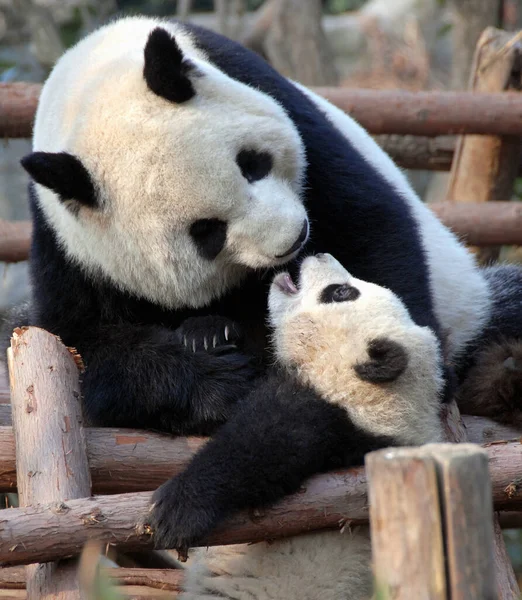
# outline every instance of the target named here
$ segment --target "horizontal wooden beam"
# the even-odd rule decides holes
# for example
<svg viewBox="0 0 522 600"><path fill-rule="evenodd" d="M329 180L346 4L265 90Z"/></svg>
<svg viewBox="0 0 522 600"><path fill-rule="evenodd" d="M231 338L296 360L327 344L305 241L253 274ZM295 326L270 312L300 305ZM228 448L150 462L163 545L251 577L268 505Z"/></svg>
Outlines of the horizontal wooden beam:
<svg viewBox="0 0 522 600"><path fill-rule="evenodd" d="M151 547L150 530L145 526L151 495L150 491L97 497L26 508L14 508L3 511L0 532L0 566L52 561L64 557L78 554L89 539L114 545L123 551L145 550ZM307 481L299 493L288 497L254 518L248 513L244 512L228 520L201 543L202 546L244 543L284 537L314 530L337 528L344 525L367 522L368 506L366 478L363 467L344 471L315 476ZM522 445L518 441L486 445L495 510L522 510L522 486L519 479L522 468Z"/></svg>
<svg viewBox="0 0 522 600"><path fill-rule="evenodd" d="M432 136L455 134L515 135L522 135L522 95L516 92L490 93L458 92L412 92L401 90L376 90L340 88L315 88L316 92L350 115L372 134L394 134Z"/></svg>
<svg viewBox="0 0 522 600"><path fill-rule="evenodd" d="M146 587L152 589L158 589L173 592L182 592L181 588L184 572L180 569L155 569L133 568L112 568L102 567L101 570L104 575L108 576L112 583L121 586L129 586ZM23 567L9 567L0 569L0 589L8 590L23 590L26 586L26 579ZM168 595L171 599L176 596Z"/></svg>
<svg viewBox="0 0 522 600"><path fill-rule="evenodd" d="M494 94L481 94L470 92L412 92L401 90L374 90L339 87L335 88L315 88L316 92L352 116L372 134L396 134L432 136L456 134L522 135L522 95L515 92L506 92ZM31 137L33 122L41 86L36 83L0 83L0 137Z"/></svg>
<svg viewBox="0 0 522 600"><path fill-rule="evenodd" d="M94 494L126 493L153 490L185 467L196 451L204 445L207 438L166 436L140 430L109 428L85 428L87 451ZM13 432L11 426L11 407L7 404L0 405L0 493L9 493L16 492L15 446ZM469 440L479 444L487 444L501 440L512 440L522 437L522 429L500 425L484 417L463 416Z"/></svg>

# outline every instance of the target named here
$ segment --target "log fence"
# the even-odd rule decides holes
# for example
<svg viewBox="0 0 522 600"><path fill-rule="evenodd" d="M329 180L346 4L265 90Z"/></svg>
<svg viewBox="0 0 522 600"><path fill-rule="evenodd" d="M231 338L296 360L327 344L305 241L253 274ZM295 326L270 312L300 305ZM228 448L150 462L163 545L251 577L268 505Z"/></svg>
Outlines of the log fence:
<svg viewBox="0 0 522 600"><path fill-rule="evenodd" d="M104 566L101 571L128 598L176 597L182 586L183 572L176 568L143 568L153 554L147 515L152 490L182 469L205 442L205 438L175 438L138 430L83 428L79 405L79 372L82 360L48 332L32 327L15 330L9 353L10 390L0 386L0 493L19 493L20 506L0 512L0 598L58 598L70 600L83 597L82 578L78 576L78 557L90 543L104 544L119 566ZM500 425L480 417L461 416L453 403L443 415L448 443L413 449L390 449L367 455L365 467L311 477L299 492L254 517L244 512L230 519L201 544L214 545L254 542L317 530L343 528L370 521L377 588L383 599L427 598L437 600L510 599L521 597L502 538L501 527L522 527L522 429ZM520 139L522 135L522 97L513 81L521 50L507 33L487 29L477 47L469 92L412 92L319 88L314 90L351 115L370 132L399 165L409 168L453 172L448 201L430 205L433 212L471 246L522 245L522 204L510 201L515 177L522 174ZM3 82L0 86L0 135L5 138L30 137L41 85ZM8 263L26 260L30 247L31 224L0 221L0 260ZM480 170L480 194L473 193L474 176Z"/></svg>

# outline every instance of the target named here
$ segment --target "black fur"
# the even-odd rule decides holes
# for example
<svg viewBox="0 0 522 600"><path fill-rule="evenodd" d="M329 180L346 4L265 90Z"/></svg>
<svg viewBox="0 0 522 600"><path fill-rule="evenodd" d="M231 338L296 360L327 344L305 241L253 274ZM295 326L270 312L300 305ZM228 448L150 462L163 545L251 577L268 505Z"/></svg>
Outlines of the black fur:
<svg viewBox="0 0 522 600"><path fill-rule="evenodd" d="M145 48L144 77L150 90L159 96L176 103L183 103L194 97L195 91L192 83L188 75L194 68L190 62L184 59L183 54L176 41L165 29L158 27L151 32Z"/></svg>
<svg viewBox="0 0 522 600"><path fill-rule="evenodd" d="M236 160L243 176L249 183L253 183L266 177L271 171L273 164L272 156L267 152L259 152L252 150L243 150L238 153Z"/></svg>
<svg viewBox="0 0 522 600"><path fill-rule="evenodd" d="M56 192L62 201L74 200L85 206L95 208L98 204L96 191L92 180L87 170L78 158L66 152L55 153L39 152L34 152L21 159L21 164L34 181Z"/></svg>
<svg viewBox="0 0 522 600"><path fill-rule="evenodd" d="M83 387L87 416L91 423L157 429L178 433L207 432L225 419L234 404L249 391L259 369L264 371L267 356L266 297L273 273L251 273L240 286L204 308L171 311L120 290L101 274L86 274L80 265L67 258L38 205L32 190L31 204L33 219L33 239L30 262L33 294L31 323L59 334L66 344L78 348L87 366ZM434 316L429 285L429 274L417 226L405 201L378 173L303 94L255 54L216 34L190 25L186 26L213 62L231 76L273 96L282 104L298 128L305 145L308 163L305 186L305 202L312 225L312 237L304 248L306 252L330 252L355 276L388 287L403 299L415 322L439 330ZM177 330L187 318L218 315L238 323L243 333L241 347L234 351L193 353L181 343ZM165 73L158 66L166 55L183 81L182 64L175 42L161 33L155 33L149 50L160 62L148 62L154 72ZM283 268L296 271L297 260Z"/></svg>
<svg viewBox="0 0 522 600"><path fill-rule="evenodd" d="M384 338L379 338L371 341L368 345L368 353L370 360L364 363L359 363L354 366L354 370L361 379L373 383L385 383L395 381L405 370L408 363L408 356L404 347L395 341Z"/></svg>
<svg viewBox="0 0 522 600"><path fill-rule="evenodd" d="M464 358L459 363L457 371L459 381L463 380L468 370L473 366L480 351L493 342L503 342L505 338L512 338L516 339L522 337L522 267L518 265L495 265L482 269L489 286L493 303L491 312L488 321L478 337L469 344L464 353Z"/></svg>
<svg viewBox="0 0 522 600"><path fill-rule="evenodd" d="M366 433L351 422L343 408L325 401L312 390L281 374L273 374L249 396L236 413L195 457L184 472L159 488L153 498L154 507L148 520L155 532L154 539L157 548L175 548L183 551L204 539L214 527L227 517L241 510L265 507L298 490L302 483L313 474L333 469L363 464L364 453L394 444L391 438Z"/></svg>
<svg viewBox="0 0 522 600"><path fill-rule="evenodd" d="M201 255L209 260L215 259L224 247L226 242L227 232L227 225L224 221L217 219L200 219L193 223L190 229L190 234L194 241Z"/></svg>
<svg viewBox="0 0 522 600"><path fill-rule="evenodd" d="M327 303L351 301L356 300L360 295L360 291L355 287L348 284L331 284L321 291L319 302L327 304Z"/></svg>

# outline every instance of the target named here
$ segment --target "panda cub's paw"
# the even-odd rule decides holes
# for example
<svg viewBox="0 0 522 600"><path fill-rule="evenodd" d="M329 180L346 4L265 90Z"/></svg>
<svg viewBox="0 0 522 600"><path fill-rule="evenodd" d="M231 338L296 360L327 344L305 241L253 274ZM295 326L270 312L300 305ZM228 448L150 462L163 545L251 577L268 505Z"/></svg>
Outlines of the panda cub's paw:
<svg viewBox="0 0 522 600"><path fill-rule="evenodd" d="M204 316L202 317L193 317L186 319L176 331L179 337L180 343L189 351L194 353L203 351L215 353L219 353L236 350L242 338L242 334L239 325L230 319L218 316Z"/></svg>
<svg viewBox="0 0 522 600"><path fill-rule="evenodd" d="M147 523L151 527L155 549L170 549L178 551L182 560L189 548L201 541L213 528L217 520L213 510L206 507L204 499L197 490L192 490L181 474L165 483L154 493Z"/></svg>

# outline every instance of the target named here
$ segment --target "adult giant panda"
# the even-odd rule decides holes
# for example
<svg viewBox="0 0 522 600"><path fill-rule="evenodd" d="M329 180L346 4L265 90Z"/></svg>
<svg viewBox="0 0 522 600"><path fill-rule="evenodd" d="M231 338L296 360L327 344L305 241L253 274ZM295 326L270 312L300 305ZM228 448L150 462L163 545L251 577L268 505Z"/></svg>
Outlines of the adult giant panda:
<svg viewBox="0 0 522 600"><path fill-rule="evenodd" d="M297 490L307 477L320 471L362 464L365 452L381 447L442 441L443 435L439 413L442 384L439 343L430 328L416 325L399 299L390 290L353 278L331 255L323 254L304 259L297 287L288 274L277 274L270 290L269 315L273 330L273 344L278 368L267 385L255 391L179 476L164 485L155 495L151 521L158 545L184 549L202 540L217 524L240 509L259 509ZM371 598L370 538L367 526L350 532L326 531L273 542L194 550L186 572L184 600L201 600L217 597L230 600L362 600Z"/></svg>
<svg viewBox="0 0 522 600"><path fill-rule="evenodd" d="M224 37L191 25L137 17L121 19L95 31L62 56L42 89L34 126L34 152L22 161L32 179L31 202L34 230L31 253L32 301L27 322L48 329L79 350L87 368L82 384L86 416L91 424L142 427L177 433L208 433L225 421L264 369L266 354L266 300L270 271L288 262L290 270L301 252L332 252L355 276L388 287L402 299L417 324L430 326L445 340L447 356L455 356L480 330L491 305L486 283L465 248L417 198L398 168L352 119L311 92L279 75L260 57Z"/></svg>

